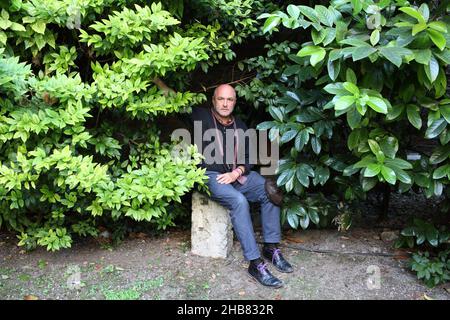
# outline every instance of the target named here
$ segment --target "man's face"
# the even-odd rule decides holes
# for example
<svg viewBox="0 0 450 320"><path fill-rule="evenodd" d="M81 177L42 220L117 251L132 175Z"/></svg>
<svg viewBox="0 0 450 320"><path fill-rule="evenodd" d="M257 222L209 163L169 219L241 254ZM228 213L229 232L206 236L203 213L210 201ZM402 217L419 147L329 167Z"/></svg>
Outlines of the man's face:
<svg viewBox="0 0 450 320"><path fill-rule="evenodd" d="M223 117L229 117L232 113L234 109L236 102L236 93L232 87L219 87L216 92L212 100L214 108L216 113Z"/></svg>

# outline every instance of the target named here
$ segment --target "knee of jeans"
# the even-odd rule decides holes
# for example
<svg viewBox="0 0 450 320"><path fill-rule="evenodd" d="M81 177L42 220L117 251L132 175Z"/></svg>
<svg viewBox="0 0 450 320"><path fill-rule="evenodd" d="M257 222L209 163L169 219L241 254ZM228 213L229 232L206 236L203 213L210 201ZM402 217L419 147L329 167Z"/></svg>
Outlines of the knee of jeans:
<svg viewBox="0 0 450 320"><path fill-rule="evenodd" d="M249 204L247 200L244 195L240 194L240 195L236 197L233 200L233 204L231 204L235 207L249 207Z"/></svg>

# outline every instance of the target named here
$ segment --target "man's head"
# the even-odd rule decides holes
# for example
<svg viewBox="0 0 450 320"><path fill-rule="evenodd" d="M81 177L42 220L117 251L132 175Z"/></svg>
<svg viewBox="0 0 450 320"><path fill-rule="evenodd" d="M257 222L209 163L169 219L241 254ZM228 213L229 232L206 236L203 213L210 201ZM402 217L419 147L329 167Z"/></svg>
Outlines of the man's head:
<svg viewBox="0 0 450 320"><path fill-rule="evenodd" d="M215 112L222 117L226 118L230 116L234 109L236 102L236 93L233 87L227 84L222 84L215 89L214 94L212 100Z"/></svg>

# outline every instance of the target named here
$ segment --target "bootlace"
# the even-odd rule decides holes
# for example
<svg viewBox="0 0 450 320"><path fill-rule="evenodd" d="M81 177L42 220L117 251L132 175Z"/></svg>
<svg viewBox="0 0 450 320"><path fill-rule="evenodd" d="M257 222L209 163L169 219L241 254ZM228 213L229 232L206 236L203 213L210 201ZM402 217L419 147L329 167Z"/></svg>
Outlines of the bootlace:
<svg viewBox="0 0 450 320"><path fill-rule="evenodd" d="M274 249L272 253L272 263L274 262L274 258L279 258L280 254L281 254L281 250L279 249Z"/></svg>
<svg viewBox="0 0 450 320"><path fill-rule="evenodd" d="M263 262L262 262L258 264L257 267L258 271L261 273L263 273L267 268L267 264Z"/></svg>

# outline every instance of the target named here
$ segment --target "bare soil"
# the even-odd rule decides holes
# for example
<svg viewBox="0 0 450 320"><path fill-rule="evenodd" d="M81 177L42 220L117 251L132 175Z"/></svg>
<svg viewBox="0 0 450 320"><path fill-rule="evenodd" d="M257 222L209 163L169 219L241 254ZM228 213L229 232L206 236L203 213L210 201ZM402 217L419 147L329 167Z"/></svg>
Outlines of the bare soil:
<svg viewBox="0 0 450 320"><path fill-rule="evenodd" d="M272 272L284 281L284 286L279 289L264 288L247 276L247 264L242 257L240 245L236 240L231 254L226 260L201 257L190 254L190 231L170 231L162 236L152 237L142 234L136 234L114 248L94 240L78 242L70 249L52 253L40 248L28 253L18 246L12 235L0 234L0 299L100 299L104 300L125 299L234 299L238 300L249 299L289 300L308 299L405 299L409 300L426 299L450 300L449 284L429 289L422 283L406 267L407 252L392 249L392 242L385 242L380 239L380 233L387 230L380 228L355 228L345 233L332 230L284 231L282 249L285 256L296 267L292 274L282 274L271 268Z"/></svg>

